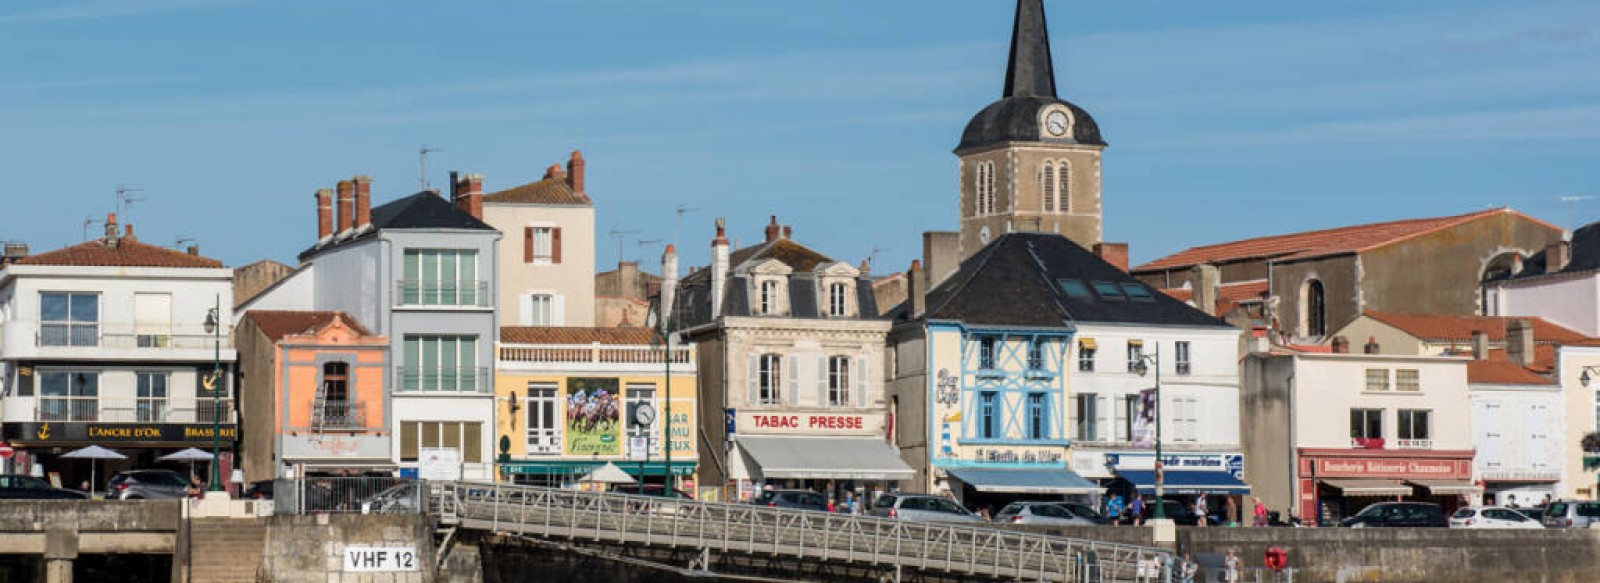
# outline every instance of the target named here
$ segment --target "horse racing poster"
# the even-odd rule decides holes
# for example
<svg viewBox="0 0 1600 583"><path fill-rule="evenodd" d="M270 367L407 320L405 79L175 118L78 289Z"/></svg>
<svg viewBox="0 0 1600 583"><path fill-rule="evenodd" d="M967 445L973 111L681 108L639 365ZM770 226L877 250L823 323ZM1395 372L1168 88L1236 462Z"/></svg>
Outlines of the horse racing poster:
<svg viewBox="0 0 1600 583"><path fill-rule="evenodd" d="M566 400L566 433L564 441L567 455L586 455L619 456L624 452L620 418L622 397L619 393L619 383L617 378L568 378Z"/></svg>

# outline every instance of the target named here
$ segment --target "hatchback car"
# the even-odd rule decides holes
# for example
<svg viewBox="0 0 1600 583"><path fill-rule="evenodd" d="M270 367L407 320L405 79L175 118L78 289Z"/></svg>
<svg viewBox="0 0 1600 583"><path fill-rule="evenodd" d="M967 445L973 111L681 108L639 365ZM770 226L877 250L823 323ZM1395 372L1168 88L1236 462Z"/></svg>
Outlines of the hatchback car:
<svg viewBox="0 0 1600 583"><path fill-rule="evenodd" d="M1057 502L1056 505L1065 509L1078 517L1098 525L1105 525L1110 524L1110 520L1102 515L1090 505L1068 502Z"/></svg>
<svg viewBox="0 0 1600 583"><path fill-rule="evenodd" d="M1449 518L1449 528L1544 528L1539 522L1515 510L1501 507L1462 507Z"/></svg>
<svg viewBox="0 0 1600 583"><path fill-rule="evenodd" d="M752 500L752 504L779 508L827 511L827 500L820 494L805 490L763 490Z"/></svg>
<svg viewBox="0 0 1600 583"><path fill-rule="evenodd" d="M132 470L115 473L108 483L107 497L118 499L167 499L184 498L188 495L189 482L180 473L169 470Z"/></svg>
<svg viewBox="0 0 1600 583"><path fill-rule="evenodd" d="M1600 502L1588 501L1558 500L1547 505L1542 519L1542 524L1548 528L1587 528L1592 524L1600 520Z"/></svg>
<svg viewBox="0 0 1600 583"><path fill-rule="evenodd" d="M878 498L872 509L872 514L883 517L914 521L949 522L984 522L984 519L974 514L947 498L923 495L885 495Z"/></svg>
<svg viewBox="0 0 1600 583"><path fill-rule="evenodd" d="M1035 524L1086 526L1100 524L1095 521L1078 515L1059 503L1038 501L1013 502L1005 507L994 517L994 522L1006 522L1020 524Z"/></svg>
<svg viewBox="0 0 1600 583"><path fill-rule="evenodd" d="M1386 502L1369 505L1355 515L1341 520L1340 526L1355 528L1378 527L1447 527L1448 523L1439 504L1412 502Z"/></svg>
<svg viewBox="0 0 1600 583"><path fill-rule="evenodd" d="M676 488L669 490L662 484L621 484L613 487L612 492L623 494L684 499L692 499L688 494Z"/></svg>
<svg viewBox="0 0 1600 583"><path fill-rule="evenodd" d="M55 488L40 478L24 475L7 474L0 476L0 499L83 499L87 497L86 493L67 489Z"/></svg>

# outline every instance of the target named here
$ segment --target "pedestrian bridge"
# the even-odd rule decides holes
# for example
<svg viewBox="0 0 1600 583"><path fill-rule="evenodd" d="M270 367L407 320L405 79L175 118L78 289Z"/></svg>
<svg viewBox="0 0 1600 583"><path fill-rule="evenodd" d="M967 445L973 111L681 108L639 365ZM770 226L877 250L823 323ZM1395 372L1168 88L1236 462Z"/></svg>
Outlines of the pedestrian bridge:
<svg viewBox="0 0 1600 583"><path fill-rule="evenodd" d="M1160 549L1052 536L973 525L916 522L740 504L729 504L523 486L452 482L434 487L432 509L444 527L549 540L591 543L625 548L643 546L686 552L690 564L670 566L686 574L712 575L713 555L741 555L765 560L771 565L789 561L811 561L860 567L890 581L915 578L970 578L1073 583L1144 581L1137 567L1141 561L1164 560L1168 554Z"/></svg>

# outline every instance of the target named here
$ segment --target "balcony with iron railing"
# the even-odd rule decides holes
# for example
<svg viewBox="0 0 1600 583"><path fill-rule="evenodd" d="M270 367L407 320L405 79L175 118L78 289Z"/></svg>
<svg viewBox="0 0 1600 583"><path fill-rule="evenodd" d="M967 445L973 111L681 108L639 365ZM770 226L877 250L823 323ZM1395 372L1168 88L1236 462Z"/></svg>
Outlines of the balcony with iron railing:
<svg viewBox="0 0 1600 583"><path fill-rule="evenodd" d="M317 404L313 404L311 419L313 429L341 431L364 430L369 428L366 423L366 407L363 401L330 400Z"/></svg>
<svg viewBox="0 0 1600 583"><path fill-rule="evenodd" d="M201 325L152 326L127 322L44 322L12 319L5 324L3 354L9 358L42 358L147 359L210 360L219 349L224 362L234 360L230 328L208 334Z"/></svg>
<svg viewBox="0 0 1600 583"><path fill-rule="evenodd" d="M675 372L691 375L695 370L694 346L690 345L674 345L669 353L662 345L632 345L602 344L597 342L589 344L523 344L503 343L498 345L499 367L516 370L597 370L643 372L659 372L669 361Z"/></svg>
<svg viewBox="0 0 1600 583"><path fill-rule="evenodd" d="M395 304L400 307L443 307L484 308L493 307L493 293L488 280L443 281L411 280L402 280L396 281Z"/></svg>
<svg viewBox="0 0 1600 583"><path fill-rule="evenodd" d="M185 399L152 398L120 399L81 396L77 397L41 396L37 401L32 420L37 422L126 423L197 423L206 424L216 422L233 425L236 421L231 398L207 398Z"/></svg>
<svg viewBox="0 0 1600 583"><path fill-rule="evenodd" d="M487 367L427 367L403 366L398 368L398 391L404 393L443 394L456 393L483 394L492 393L493 388Z"/></svg>

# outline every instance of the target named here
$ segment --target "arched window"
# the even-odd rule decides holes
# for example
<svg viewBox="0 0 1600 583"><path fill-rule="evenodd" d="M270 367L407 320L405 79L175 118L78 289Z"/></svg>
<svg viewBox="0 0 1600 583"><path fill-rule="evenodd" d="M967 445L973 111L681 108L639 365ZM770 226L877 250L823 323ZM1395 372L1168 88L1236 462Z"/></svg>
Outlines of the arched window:
<svg viewBox="0 0 1600 583"><path fill-rule="evenodd" d="M993 162L979 162L976 166L976 173L974 205L974 213L977 217L995 213L997 207L996 182Z"/></svg>
<svg viewBox="0 0 1600 583"><path fill-rule="evenodd" d="M1070 166L1069 162L1065 160L1061 160L1057 168L1055 196L1053 212L1070 212L1071 191L1070 184Z"/></svg>
<svg viewBox="0 0 1600 583"><path fill-rule="evenodd" d="M776 404L781 402L780 386L781 378L781 356L776 354L762 354L759 359L757 400L761 404Z"/></svg>
<svg viewBox="0 0 1600 583"><path fill-rule="evenodd" d="M1301 307L1304 326L1304 335L1308 337L1318 337L1327 335L1326 322L1325 289L1320 280L1312 279L1305 284L1303 301Z"/></svg>
<svg viewBox="0 0 1600 583"><path fill-rule="evenodd" d="M1044 165L1041 176L1041 210L1046 213L1055 212L1057 196L1056 185L1056 176L1053 163L1047 161Z"/></svg>
<svg viewBox="0 0 1600 583"><path fill-rule="evenodd" d="M769 280L761 282L760 286L759 303L760 313L768 315L776 314L778 310L778 282Z"/></svg>
<svg viewBox="0 0 1600 583"><path fill-rule="evenodd" d="M843 283L832 283L829 287L829 316L841 317L847 315L847 285Z"/></svg>

